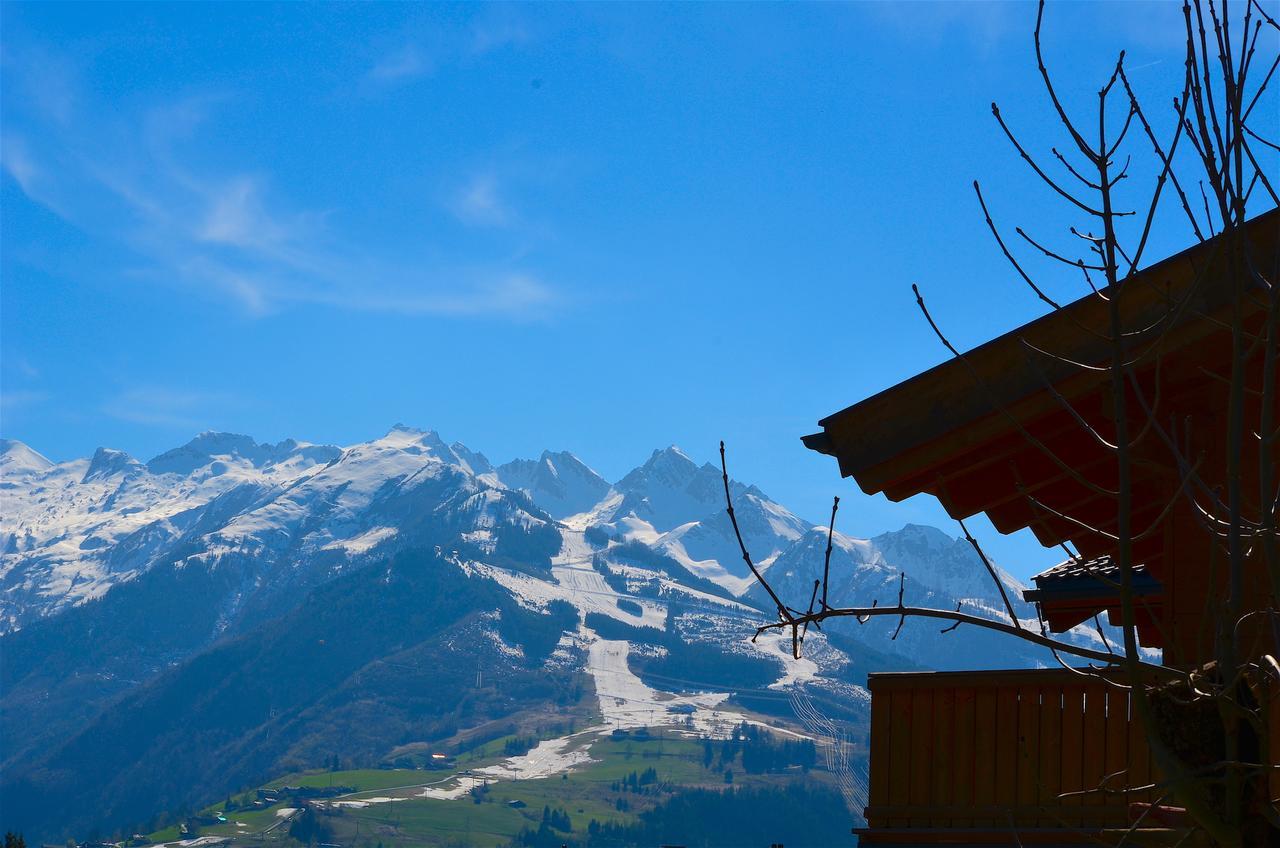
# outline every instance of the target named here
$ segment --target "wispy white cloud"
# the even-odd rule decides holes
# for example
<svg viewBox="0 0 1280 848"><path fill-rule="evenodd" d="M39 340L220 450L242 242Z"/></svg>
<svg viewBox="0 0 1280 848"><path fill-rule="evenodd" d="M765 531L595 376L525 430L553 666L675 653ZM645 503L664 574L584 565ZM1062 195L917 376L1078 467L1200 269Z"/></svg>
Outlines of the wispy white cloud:
<svg viewBox="0 0 1280 848"><path fill-rule="evenodd" d="M418 45L409 44L392 51L380 57L367 72L367 79L377 83L394 83L426 75L432 71L433 67L424 49Z"/></svg>
<svg viewBox="0 0 1280 848"><path fill-rule="evenodd" d="M512 46L522 45L532 40L532 32L523 17L517 14L517 10L511 7L492 6L487 8L488 14L477 19L472 25L471 52L476 55L482 55Z"/></svg>
<svg viewBox="0 0 1280 848"><path fill-rule="evenodd" d="M215 136L215 122L228 97L206 95L163 105L140 114L106 115L86 111L69 115L66 125L43 126L38 147L12 131L4 136L3 167L30 198L94 236L129 247L142 261L129 275L232 303L249 316L263 316L301 303L364 311L385 311L449 317L476 316L522 318L560 301L549 284L507 262L481 269L423 260L351 242L326 224L331 211L300 208L281 195L267 174L249 171L218 172L195 167L184 153ZM513 213L503 200L496 177L480 175L458 193L455 214L473 224L497 227L513 220Z"/></svg>
<svg viewBox="0 0 1280 848"><path fill-rule="evenodd" d="M240 174L218 187L207 198L208 207L204 220L196 234L202 240L245 249L263 249L287 239L288 234L273 217L263 209L256 180Z"/></svg>
<svg viewBox="0 0 1280 848"><path fill-rule="evenodd" d="M9 367L24 379L33 380L40 378L40 371L25 356L12 354L5 357L7 367Z"/></svg>
<svg viewBox="0 0 1280 848"><path fill-rule="evenodd" d="M331 303L355 309L395 311L410 314L427 314L461 316L500 315L515 319L536 320L544 317L562 300L557 292L534 277L522 274L512 274L477 282L463 290L447 293L433 293L428 290L415 292L411 287L396 293L358 294L354 297L336 292Z"/></svg>
<svg viewBox="0 0 1280 848"><path fill-rule="evenodd" d="M483 172L475 175L456 191L449 208L459 220L469 225L488 226L505 226L512 221L513 213L500 194L498 177L492 172Z"/></svg>
<svg viewBox="0 0 1280 848"><path fill-rule="evenodd" d="M524 14L514 7L490 6L477 8L476 16L460 28L446 29L436 24L415 27L413 32L403 33L400 41L374 51L375 55L364 74L364 82L375 87L388 87L431 75L443 67L468 62L504 49L525 44L533 40L533 32Z"/></svg>
<svg viewBox="0 0 1280 848"><path fill-rule="evenodd" d="M25 139L15 134L7 133L0 137L0 163L28 196L36 194L36 182L39 176L39 172L28 150Z"/></svg>

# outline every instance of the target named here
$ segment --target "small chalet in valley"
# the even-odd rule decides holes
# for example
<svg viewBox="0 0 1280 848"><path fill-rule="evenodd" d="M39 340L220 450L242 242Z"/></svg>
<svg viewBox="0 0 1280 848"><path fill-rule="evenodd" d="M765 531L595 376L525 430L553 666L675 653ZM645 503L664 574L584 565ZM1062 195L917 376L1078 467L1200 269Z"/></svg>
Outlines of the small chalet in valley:
<svg viewBox="0 0 1280 848"><path fill-rule="evenodd" d="M1036 603L1050 630L1060 632L1104 614L1119 625L1115 502L1080 482L1081 477L1104 489L1116 488L1117 460L1082 425L1113 433L1110 375L1093 367L1110 360L1108 295L1115 299L1134 350L1148 351L1132 374L1188 455L1198 457L1198 475L1210 488L1228 485L1230 463L1224 419L1232 358L1231 315L1256 332L1267 318L1267 294L1222 284L1225 263L1213 239L1134 274L1114 292L1090 295L820 421L821 431L803 439L807 447L837 459L842 476L853 477L863 491L897 501L928 492L956 519L983 513L1004 534L1028 527L1046 547L1068 543L1079 555L1037 576L1024 597ZM1116 834L1132 824L1136 803L1157 801L1156 793L1139 788L1157 781L1144 735L1132 720L1129 691L1064 668L965 673L888 673L871 675L870 794L861 844L1114 845ZM1190 498L1179 497L1183 475L1157 433L1145 433L1135 447L1132 486L1134 494L1133 588L1141 644L1162 649L1164 665L1197 669L1210 659L1221 577L1213 565L1222 560ZM1250 254L1271 280L1280 279L1280 213L1273 209L1245 225ZM1259 490L1260 441L1243 445L1238 479L1254 498ZM1257 610L1272 603L1259 554L1250 562L1245 593ZM1280 764L1280 711L1272 711L1269 761ZM1248 420L1259 421L1263 396L1255 391L1245 400ZM1120 792L1082 794L1118 772ZM1277 650L1261 628L1251 643L1259 654ZM1259 357L1247 363L1255 387L1265 379ZM1280 774L1270 778L1271 799L1280 798ZM1055 353L1059 360L1031 356L1031 348ZM1069 463L1070 471L1050 459L1048 451Z"/></svg>

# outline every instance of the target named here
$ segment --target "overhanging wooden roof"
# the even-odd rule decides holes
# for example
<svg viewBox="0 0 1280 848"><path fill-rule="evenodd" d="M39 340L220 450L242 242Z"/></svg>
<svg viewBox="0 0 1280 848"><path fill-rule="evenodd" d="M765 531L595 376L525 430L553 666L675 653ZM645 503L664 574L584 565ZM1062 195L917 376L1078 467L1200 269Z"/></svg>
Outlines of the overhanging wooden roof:
<svg viewBox="0 0 1280 848"><path fill-rule="evenodd" d="M1054 509L1105 528L1114 511L1047 454L1051 452L1099 486L1114 486L1115 460L1077 422L1062 400L1099 431L1110 434L1109 374L1072 365L1036 352L1046 351L1076 363L1097 366L1110 361L1110 310L1105 298L1091 294L970 351L819 421L822 431L803 438L806 447L836 457L843 476L852 476L865 492L900 500L922 492L937 496L950 515L959 519L984 511L1002 533L1030 527L1046 546L1072 540L1086 557L1107 555L1109 546L1029 502L1028 494ZM1230 362L1230 335L1224 323L1235 301L1218 240L1210 240L1136 273L1113 294L1133 351L1147 353L1136 379L1151 393L1160 385L1161 414L1188 411L1214 393L1223 376L1213 370ZM1250 257L1272 279L1280 279L1280 211L1272 210L1251 220L1245 227ZM1169 482L1170 465L1155 458L1134 479L1135 504L1158 511ZM1263 296L1251 292L1242 307L1250 321L1261 321ZM1153 542L1149 550L1134 550L1158 572L1160 551Z"/></svg>
<svg viewBox="0 0 1280 848"><path fill-rule="evenodd" d="M1106 610L1111 624L1118 625L1122 620L1120 589L1120 568L1111 558L1105 556L1090 560L1068 560L1032 577L1035 587L1022 592L1024 600L1038 604L1041 617L1052 632L1063 632ZM1150 573L1144 564L1134 564L1131 577L1139 637L1142 645L1149 647L1163 647L1163 635L1155 622L1163 612L1164 588Z"/></svg>

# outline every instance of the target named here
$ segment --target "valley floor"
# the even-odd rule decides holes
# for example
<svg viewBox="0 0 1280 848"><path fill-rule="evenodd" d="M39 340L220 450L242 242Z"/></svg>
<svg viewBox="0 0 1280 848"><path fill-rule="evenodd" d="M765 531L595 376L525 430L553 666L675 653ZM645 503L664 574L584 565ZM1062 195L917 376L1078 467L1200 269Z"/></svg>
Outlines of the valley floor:
<svg viewBox="0 0 1280 848"><path fill-rule="evenodd" d="M626 824L676 792L699 787L726 788L726 770L735 787L777 787L796 781L833 785L835 777L819 769L802 773L798 767L780 774L746 774L740 750L730 744L728 757L718 745L707 757L707 743L684 731L658 730L620 738L599 728L544 742L520 758L494 758L505 740L498 739L479 750L457 772L441 777L430 771L396 769L324 772L291 775L269 783L267 788L349 786L356 791L309 801L329 841L345 845L448 846L505 846L525 830L536 831L542 822L544 808L565 811L573 830L563 832L564 839L584 840L591 822ZM227 822L200 828L199 835L184 839L173 828L150 835L153 842L184 848L219 842L229 846L291 843L290 828L304 813L301 802L287 798L262 809L232 810L220 805L203 810L204 817L224 816Z"/></svg>

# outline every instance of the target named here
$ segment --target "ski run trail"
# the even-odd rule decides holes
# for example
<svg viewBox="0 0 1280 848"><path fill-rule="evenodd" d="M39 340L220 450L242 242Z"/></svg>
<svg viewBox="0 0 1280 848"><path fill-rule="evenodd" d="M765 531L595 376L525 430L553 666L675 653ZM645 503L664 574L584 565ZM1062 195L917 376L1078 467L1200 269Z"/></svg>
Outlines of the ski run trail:
<svg viewBox="0 0 1280 848"><path fill-rule="evenodd" d="M628 658L633 646L626 640L605 640L584 624L587 613L603 614L633 627L664 628L667 615L666 605L653 599L632 597L614 591L592 564L596 551L586 540L581 528L570 518L561 529L564 541L560 553L552 559L553 582L470 562L464 568L495 579L529 605L541 605L553 600L564 600L574 605L581 617L578 632L570 639L586 649L585 669L593 679L602 722L572 734L542 741L525 753L488 766L468 770L428 783L408 788L400 795L361 793L327 802L334 807L361 807L411 798L461 799L474 788L495 781L531 780L552 777L593 761L589 752L592 742L617 730L668 728L692 738L727 738L735 726L743 722L769 728L772 733L809 737L769 725L723 706L731 692L674 693L651 688L629 669ZM754 644L757 651L784 659L784 676L770 688L789 688L812 677L817 670L813 661L790 659L790 641L777 634L765 634ZM639 615L618 608L620 597L642 608ZM732 614L740 614L740 605L709 596Z"/></svg>

